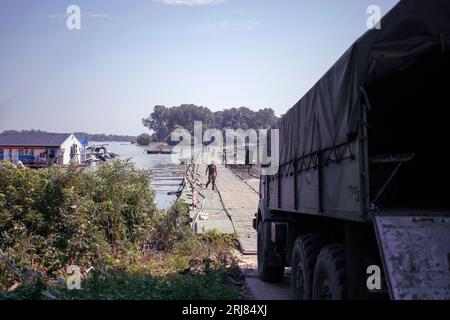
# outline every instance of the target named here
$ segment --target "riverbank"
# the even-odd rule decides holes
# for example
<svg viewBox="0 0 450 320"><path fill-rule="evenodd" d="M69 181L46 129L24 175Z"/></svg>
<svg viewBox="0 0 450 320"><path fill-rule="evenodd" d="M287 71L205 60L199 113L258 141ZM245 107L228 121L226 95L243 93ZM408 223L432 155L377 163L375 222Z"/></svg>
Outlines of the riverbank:
<svg viewBox="0 0 450 320"><path fill-rule="evenodd" d="M115 153L119 154L119 158L123 160L130 159L138 169L150 169L152 173L151 185L155 193L155 203L158 209L164 210L168 210L177 198L176 193L182 183L184 174L184 166L179 163L175 163L173 162L170 154L146 154L146 151L150 146L140 146L135 144L119 142L101 142L101 144L106 144L109 150ZM89 144L97 144L97 142L93 141Z"/></svg>

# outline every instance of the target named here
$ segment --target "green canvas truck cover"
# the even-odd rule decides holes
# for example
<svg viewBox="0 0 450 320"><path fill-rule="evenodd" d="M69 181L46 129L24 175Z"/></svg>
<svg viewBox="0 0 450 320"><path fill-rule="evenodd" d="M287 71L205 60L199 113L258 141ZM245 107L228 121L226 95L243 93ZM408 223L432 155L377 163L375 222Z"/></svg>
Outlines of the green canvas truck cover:
<svg viewBox="0 0 450 320"><path fill-rule="evenodd" d="M310 89L308 93L277 122L273 125L273 129L279 129L279 158L280 167L278 174L264 179L264 192L268 207L303 212L340 215L347 218L349 213L360 215L367 210L368 205L360 199L367 199L367 189L361 185L360 173L364 170L361 163L367 160L356 139L362 116L363 105L371 105L365 89L387 77L405 70L431 53L450 52L450 2L446 0L402 0L381 20L381 29L369 30L352 45L321 79ZM341 157L354 160L335 163L330 166L322 166L320 170L298 170L301 174L294 174L294 169L304 165L316 169L314 155L325 150L332 150L343 145L349 145L348 150L341 149L329 157ZM431 111L424 106L422 111L428 115Z"/></svg>
<svg viewBox="0 0 450 320"><path fill-rule="evenodd" d="M402 0L381 20L381 29L370 30L357 40L307 94L275 124L274 128L280 129L280 164L286 164L293 160L318 151L344 143L353 138L358 125L358 110L361 100L361 88L378 78L406 67L413 63L423 55L428 52L435 49L450 50L450 2L446 0Z"/></svg>

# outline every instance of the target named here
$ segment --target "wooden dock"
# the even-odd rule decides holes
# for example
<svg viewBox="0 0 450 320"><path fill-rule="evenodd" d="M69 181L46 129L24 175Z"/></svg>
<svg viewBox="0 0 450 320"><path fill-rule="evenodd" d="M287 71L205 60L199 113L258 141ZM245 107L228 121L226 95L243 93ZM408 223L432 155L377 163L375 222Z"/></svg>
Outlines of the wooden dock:
<svg viewBox="0 0 450 320"><path fill-rule="evenodd" d="M253 219L258 210L259 194L249 186L256 183L247 183L241 179L229 169L221 165L218 169L219 175L217 181L218 189L225 207L234 225L241 249L244 254L252 254L256 253L256 247L257 235L256 230L253 229Z"/></svg>

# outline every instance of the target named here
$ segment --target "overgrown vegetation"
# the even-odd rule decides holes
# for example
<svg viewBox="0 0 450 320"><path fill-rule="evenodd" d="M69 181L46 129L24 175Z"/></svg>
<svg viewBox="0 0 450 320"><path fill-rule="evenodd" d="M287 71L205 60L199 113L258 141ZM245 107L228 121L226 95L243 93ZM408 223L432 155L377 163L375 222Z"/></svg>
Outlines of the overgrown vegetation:
<svg viewBox="0 0 450 320"><path fill-rule="evenodd" d="M228 282L227 271L233 264L232 251L235 241L233 237L213 232L198 236L191 231L186 205L177 202L169 211L158 211L154 204L154 196L150 186L151 172L137 169L128 161L115 160L93 172L86 172L73 167L67 169L53 168L39 170L19 169L6 162L0 170L0 248L10 262L23 276L15 274L0 260L0 298L17 299L32 299L50 297L66 299L230 299L239 297L239 291ZM67 267L71 265L79 266L84 277L81 290L68 290L63 281L68 278Z"/></svg>

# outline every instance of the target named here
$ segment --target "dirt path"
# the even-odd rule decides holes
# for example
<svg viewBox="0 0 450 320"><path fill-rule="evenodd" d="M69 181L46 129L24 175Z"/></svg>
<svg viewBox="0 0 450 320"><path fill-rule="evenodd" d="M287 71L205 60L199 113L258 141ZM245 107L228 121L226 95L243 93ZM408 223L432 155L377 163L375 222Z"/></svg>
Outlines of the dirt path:
<svg viewBox="0 0 450 320"><path fill-rule="evenodd" d="M240 262L239 265L242 273L245 277L246 284L251 300L293 300L293 298L289 282L290 269L286 268L285 276L282 282L276 283L271 283L265 282L259 279L257 273L257 255L239 255Z"/></svg>

